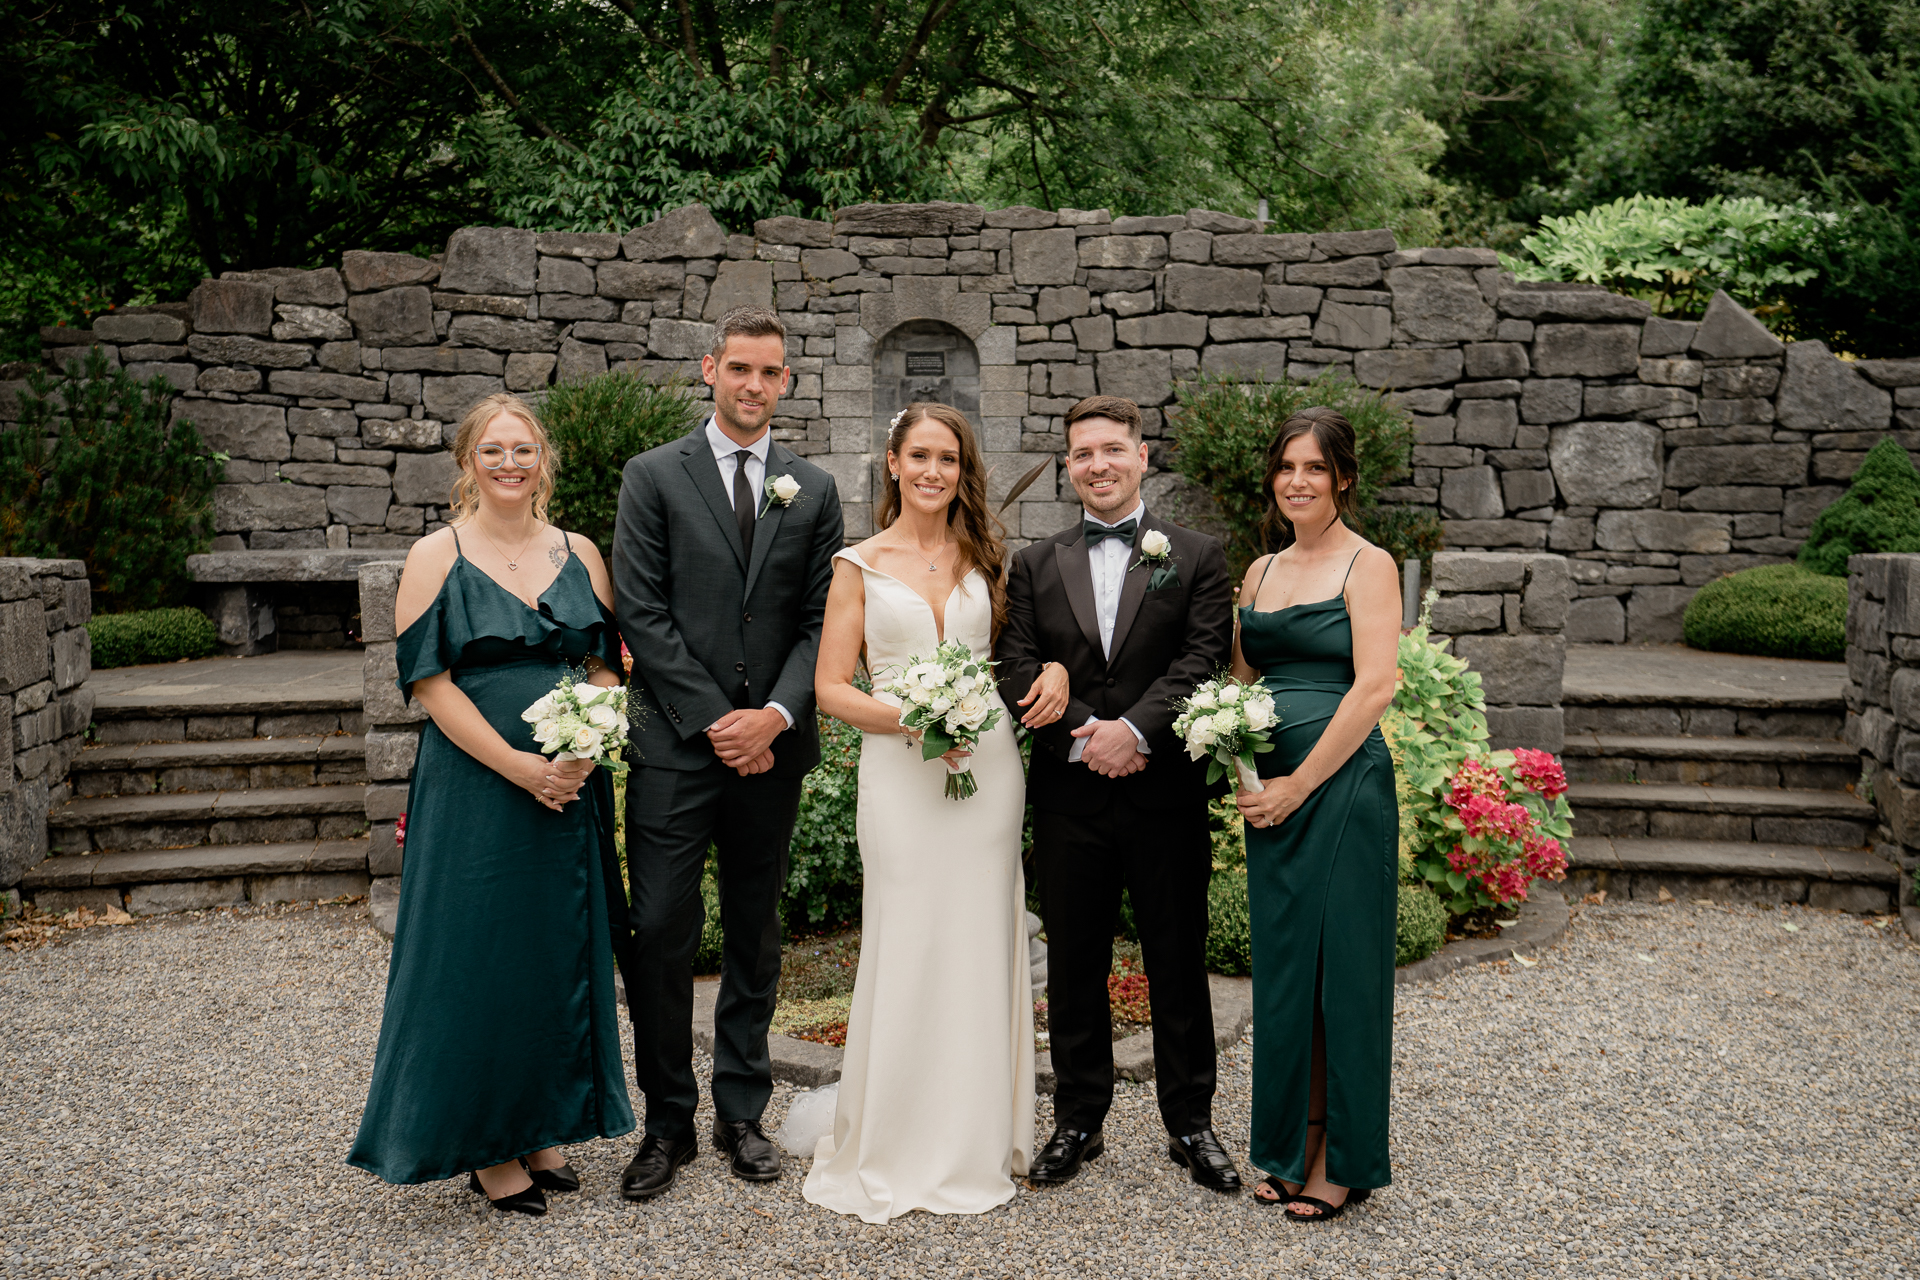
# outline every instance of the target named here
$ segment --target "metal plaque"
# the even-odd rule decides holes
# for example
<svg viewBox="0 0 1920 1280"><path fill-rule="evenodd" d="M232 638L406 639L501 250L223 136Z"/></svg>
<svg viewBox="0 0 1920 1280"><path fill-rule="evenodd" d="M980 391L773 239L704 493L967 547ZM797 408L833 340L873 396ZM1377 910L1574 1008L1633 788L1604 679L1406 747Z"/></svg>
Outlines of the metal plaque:
<svg viewBox="0 0 1920 1280"><path fill-rule="evenodd" d="M906 352L906 375L910 377L929 376L944 377L946 373L944 352Z"/></svg>

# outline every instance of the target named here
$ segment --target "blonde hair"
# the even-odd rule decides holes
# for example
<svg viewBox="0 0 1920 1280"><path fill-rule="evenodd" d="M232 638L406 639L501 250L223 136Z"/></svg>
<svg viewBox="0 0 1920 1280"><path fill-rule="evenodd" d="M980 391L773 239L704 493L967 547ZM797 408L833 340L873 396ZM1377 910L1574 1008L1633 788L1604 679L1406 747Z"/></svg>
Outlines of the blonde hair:
<svg viewBox="0 0 1920 1280"><path fill-rule="evenodd" d="M519 396L504 392L490 395L475 403L464 416L458 427L452 451L461 473L450 491L450 523L458 523L478 510L479 486L475 453L479 438L495 418L504 414L519 418L527 424L540 448L540 463L536 474L532 508L535 518L543 522L548 520L548 505L555 488L558 460L550 436L533 406Z"/></svg>

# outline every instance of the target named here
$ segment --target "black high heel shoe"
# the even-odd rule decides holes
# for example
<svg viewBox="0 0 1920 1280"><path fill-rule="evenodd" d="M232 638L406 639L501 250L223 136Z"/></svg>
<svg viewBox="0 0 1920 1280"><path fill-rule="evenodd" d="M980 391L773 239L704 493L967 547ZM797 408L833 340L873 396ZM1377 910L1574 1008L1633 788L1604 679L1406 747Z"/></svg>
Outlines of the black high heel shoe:
<svg viewBox="0 0 1920 1280"><path fill-rule="evenodd" d="M519 1162L528 1172L535 1186L547 1192L566 1193L576 1192L581 1188L578 1174L568 1162L554 1169L533 1169L523 1156Z"/></svg>
<svg viewBox="0 0 1920 1280"><path fill-rule="evenodd" d="M494 1211L511 1212L532 1216L544 1216L548 1210L546 1199L538 1183L523 1190L497 1199L488 1195L476 1172L470 1172L469 1189L487 1198Z"/></svg>
<svg viewBox="0 0 1920 1280"><path fill-rule="evenodd" d="M1351 1188L1345 1200L1336 1206L1317 1198L1303 1195L1292 1197L1291 1203L1312 1206L1320 1211L1313 1214L1301 1214L1288 1209L1286 1216L1296 1223L1312 1223L1329 1221L1339 1216L1348 1208L1364 1202L1370 1198L1371 1188Z"/></svg>

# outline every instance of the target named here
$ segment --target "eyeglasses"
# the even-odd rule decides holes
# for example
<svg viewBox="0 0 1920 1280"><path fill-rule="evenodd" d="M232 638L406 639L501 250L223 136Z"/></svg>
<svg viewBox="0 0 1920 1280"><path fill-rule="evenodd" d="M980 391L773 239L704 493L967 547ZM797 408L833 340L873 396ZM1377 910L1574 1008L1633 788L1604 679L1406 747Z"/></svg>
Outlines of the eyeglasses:
<svg viewBox="0 0 1920 1280"><path fill-rule="evenodd" d="M509 451L497 445L483 445L475 450L475 456L480 465L489 470L498 470L508 461ZM515 467L525 470L532 470L538 466L541 455L541 446L529 443L516 446L511 451L511 459Z"/></svg>

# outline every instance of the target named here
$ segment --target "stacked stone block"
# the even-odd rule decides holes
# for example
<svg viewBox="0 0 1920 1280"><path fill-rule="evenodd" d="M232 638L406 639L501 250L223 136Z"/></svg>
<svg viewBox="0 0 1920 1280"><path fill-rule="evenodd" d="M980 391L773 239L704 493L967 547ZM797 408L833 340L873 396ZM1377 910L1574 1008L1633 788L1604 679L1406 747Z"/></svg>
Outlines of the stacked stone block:
<svg viewBox="0 0 1920 1280"><path fill-rule="evenodd" d="M396 839L397 821L404 813L421 729L428 717L417 703L403 699L397 687L395 603L403 562L398 560L364 564L359 571L360 611L365 634L364 703L367 778L366 815L370 825L368 864L375 921L390 934L394 905L397 901L403 849Z"/></svg>
<svg viewBox="0 0 1920 1280"><path fill-rule="evenodd" d="M1863 780L1881 820L1875 853L1901 868L1896 902L1903 908L1916 905L1915 873L1920 867L1920 554L1875 554L1850 557L1846 652L1849 680L1845 737L1861 754Z"/></svg>
<svg viewBox="0 0 1920 1280"><path fill-rule="evenodd" d="M46 817L52 807L69 799L68 766L82 744L93 712L93 696L84 684L90 668L91 646L86 624L92 614L90 589L82 561L0 558L0 722L8 725L0 750L0 886L18 886L25 871L48 856Z"/></svg>
<svg viewBox="0 0 1920 1280"><path fill-rule="evenodd" d="M91 330L46 329L49 358L62 362L93 343L140 376L163 375L184 390L176 408L234 459L216 501L220 549L403 546L442 519L454 471L443 449L466 406L494 390L538 395L557 381L616 370L692 381L718 315L741 302L772 305L787 323L794 381L774 425L779 439L833 473L848 504L848 535L866 536L886 423L906 398L946 396L980 423L996 500L1023 474L1064 448L1063 411L1088 393L1122 394L1143 405L1150 445L1149 501L1189 521L1204 513L1167 469L1177 438L1176 385L1201 373L1307 379L1333 367L1390 396L1412 416L1417 436L1411 467L1383 498L1436 511L1451 548L1566 554L1576 591L1564 634L1574 641L1677 640L1680 611L1696 587L1727 571L1788 558L1875 440L1888 432L1920 446L1920 361L1842 361L1813 341L1785 346L1723 294L1697 324L1652 318L1645 303L1589 286L1516 282L1489 249L1399 249L1390 231L1268 234L1259 222L1213 211L1114 219L1108 211L937 204L850 206L828 221L781 216L732 235L700 205L623 234L463 228L435 258L349 251L338 268L237 273L201 283L187 302L100 317ZM1057 471L1027 490L1005 518L1015 542L1051 535L1073 519L1072 494ZM17 384L0 384L0 421L16 415Z"/></svg>
<svg viewBox="0 0 1920 1280"><path fill-rule="evenodd" d="M1491 745L1496 748L1526 747L1559 753L1564 745L1562 686L1567 640L1564 633L1572 594L1568 559L1551 553L1440 552L1433 557L1433 586L1437 594L1431 610L1431 634L1438 643L1451 639L1451 651L1481 674Z"/></svg>

